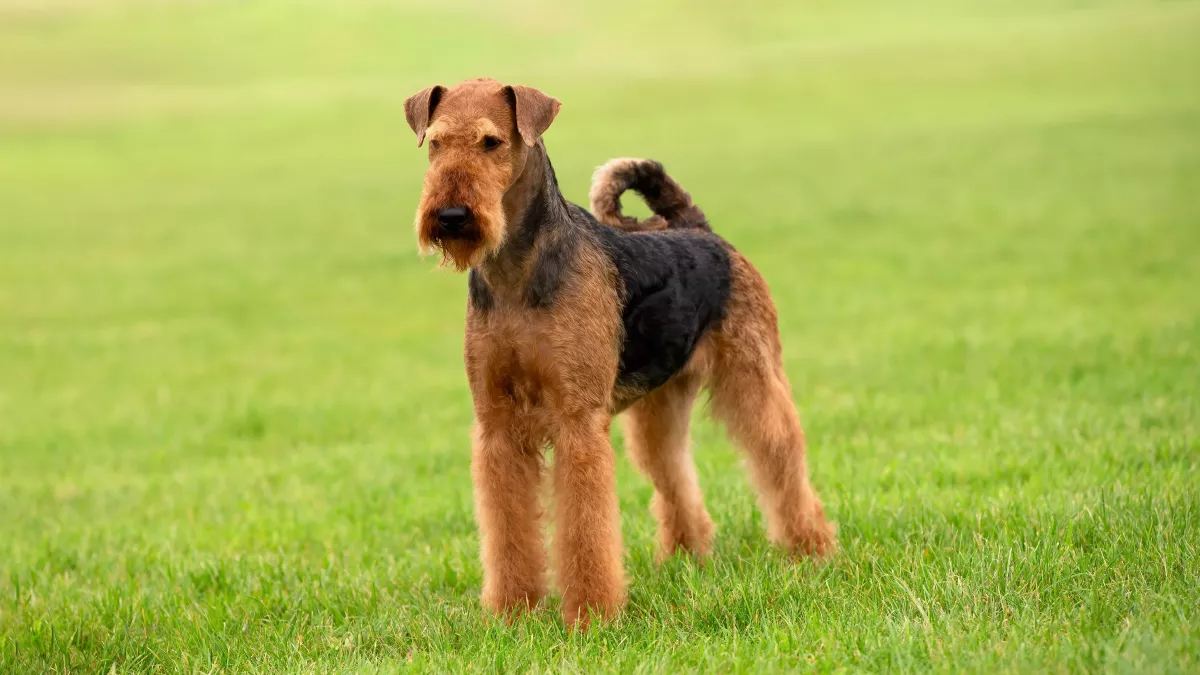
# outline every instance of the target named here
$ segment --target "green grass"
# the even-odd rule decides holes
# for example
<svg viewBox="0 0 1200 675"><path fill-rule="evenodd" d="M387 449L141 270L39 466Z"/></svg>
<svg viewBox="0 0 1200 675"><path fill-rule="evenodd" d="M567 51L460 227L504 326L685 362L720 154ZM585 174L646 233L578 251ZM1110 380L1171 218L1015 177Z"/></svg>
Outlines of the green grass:
<svg viewBox="0 0 1200 675"><path fill-rule="evenodd" d="M1200 2L1074 0L750 3L604 2L585 9L534 0L510 6L453 0L428 8L373 2L170 3L0 0L0 673L451 670L1197 672L1200 664ZM713 560L703 569L678 559L656 567L648 485L622 458L618 478L631 589L628 610L617 622L578 636L563 628L555 603L510 627L487 619L478 604L480 576L468 470L470 403L460 359L465 280L418 258L410 222L425 161L403 121L402 98L421 87L484 74L541 87L566 103L546 140L567 197L584 201L592 168L613 155L660 158L771 283L780 313L786 361L811 444L811 468L845 548L830 564L793 563L769 547L735 450L708 421L694 429L700 477L719 532Z"/></svg>

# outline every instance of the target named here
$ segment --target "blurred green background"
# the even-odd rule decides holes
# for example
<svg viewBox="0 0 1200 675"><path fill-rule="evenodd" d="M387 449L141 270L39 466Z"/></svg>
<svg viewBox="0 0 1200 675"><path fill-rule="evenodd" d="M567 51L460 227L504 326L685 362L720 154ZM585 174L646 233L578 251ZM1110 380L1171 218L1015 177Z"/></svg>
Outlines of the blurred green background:
<svg viewBox="0 0 1200 675"><path fill-rule="evenodd" d="M1194 672L1199 666L1200 479L1200 2L1131 0L700 2L207 2L0 0L0 672L484 670L858 670ZM678 559L656 568L648 486L623 459L618 478L631 587L629 611L611 627L569 636L550 607L510 627L488 621L476 603L480 581L468 475L470 404L460 357L466 281L418 257L411 225L426 157L404 123L402 99L423 87L484 75L541 88L565 103L545 139L565 194L584 204L592 168L615 155L661 159L715 223L767 276L779 307L787 367L808 432L813 476L840 528L844 551L829 565L793 564L768 547L735 451L707 421L694 430L698 469L718 530L716 556L705 568Z"/></svg>

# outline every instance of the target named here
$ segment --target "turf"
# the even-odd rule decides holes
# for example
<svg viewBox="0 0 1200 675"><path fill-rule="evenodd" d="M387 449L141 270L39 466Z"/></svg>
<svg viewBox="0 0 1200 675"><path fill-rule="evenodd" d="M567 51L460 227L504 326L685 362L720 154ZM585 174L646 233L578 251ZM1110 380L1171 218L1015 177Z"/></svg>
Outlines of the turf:
<svg viewBox="0 0 1200 675"><path fill-rule="evenodd" d="M172 3L0 0L0 672L242 672L514 670L720 671L1197 672L1200 664L1200 85L1200 3L1082 0L741 3L491 3L449 0L433 7L373 2ZM566 103L546 139L567 196L583 201L592 167L615 155L656 157L693 193L719 231L753 259L773 286L788 368L808 433L813 477L840 529L843 551L828 564L793 563L769 547L736 451L707 420L694 430L698 469L718 531L714 559L704 568L678 558L656 567L648 485L622 457L618 477L631 597L625 615L582 636L564 630L554 602L510 627L487 619L477 603L480 581L468 469L470 404L460 359L466 280L417 257L411 221L425 159L403 122L402 98L421 87L484 74L541 87Z"/></svg>

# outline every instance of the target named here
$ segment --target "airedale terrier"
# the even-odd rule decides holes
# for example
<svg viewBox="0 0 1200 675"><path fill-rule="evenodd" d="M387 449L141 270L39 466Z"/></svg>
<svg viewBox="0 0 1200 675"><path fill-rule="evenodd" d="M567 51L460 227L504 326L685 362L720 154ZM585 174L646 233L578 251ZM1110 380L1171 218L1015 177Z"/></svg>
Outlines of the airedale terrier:
<svg viewBox="0 0 1200 675"><path fill-rule="evenodd" d="M476 416L471 462L484 572L482 604L500 615L534 607L547 592L541 494L545 448L553 446L554 559L565 622L585 625L591 615L608 617L620 610L626 596L610 427L613 416L623 413L630 455L655 486L652 509L658 520L663 555L682 550L702 557L710 551L714 526L705 508L689 448L688 429L694 400L702 386L711 393L711 409L746 455L773 540L794 554L821 556L835 550L835 525L827 520L808 477L803 433L782 365L776 313L764 279L742 255L712 231L704 214L655 161L616 159L597 170L590 198L595 217L562 196L541 137L559 112L560 102L534 88L480 79L424 89L405 101L405 115L420 144L428 142L429 164L415 221L422 252L440 251L444 263L469 271L465 361ZM621 214L619 197L627 188L639 192L656 214L642 223Z"/></svg>

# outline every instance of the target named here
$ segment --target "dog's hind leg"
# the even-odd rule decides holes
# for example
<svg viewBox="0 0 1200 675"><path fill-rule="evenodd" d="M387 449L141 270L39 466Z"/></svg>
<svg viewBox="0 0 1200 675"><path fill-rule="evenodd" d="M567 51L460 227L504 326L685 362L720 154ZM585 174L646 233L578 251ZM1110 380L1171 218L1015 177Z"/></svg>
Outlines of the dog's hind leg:
<svg viewBox="0 0 1200 675"><path fill-rule="evenodd" d="M631 459L652 482L656 490L650 507L658 520L663 558L668 557L681 549L704 557L710 551L713 529L712 521L704 506L689 443L689 425L693 406L700 383L699 377L689 374L681 374L639 400L624 413L625 436Z"/></svg>
<svg viewBox="0 0 1200 675"><path fill-rule="evenodd" d="M713 335L714 355L710 380L713 414L726 425L731 437L746 453L752 477L760 494L760 502L765 512L771 539L793 553L818 556L832 553L836 549L835 524L826 520L822 505L809 480L804 436L782 365L782 353L777 326L777 316L765 282L756 270L740 255L735 254L733 260L733 288L725 320Z"/></svg>

